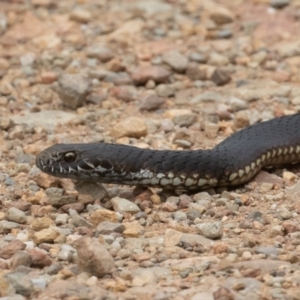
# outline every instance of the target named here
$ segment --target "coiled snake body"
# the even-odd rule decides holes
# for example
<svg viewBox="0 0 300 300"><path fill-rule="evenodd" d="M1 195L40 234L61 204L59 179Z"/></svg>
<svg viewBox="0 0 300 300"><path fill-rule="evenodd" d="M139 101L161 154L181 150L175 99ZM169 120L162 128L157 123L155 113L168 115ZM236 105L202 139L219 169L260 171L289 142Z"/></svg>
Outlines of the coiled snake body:
<svg viewBox="0 0 300 300"><path fill-rule="evenodd" d="M300 114L277 118L248 127L234 134L210 150L176 151L142 149L125 145L101 143L75 144L57 144L46 149L39 154L36 159L36 164L42 171L54 176L86 181L95 181L103 183L149 186L188 190L198 190L216 186L230 186L242 184L248 181L264 167L296 162L300 162Z"/></svg>

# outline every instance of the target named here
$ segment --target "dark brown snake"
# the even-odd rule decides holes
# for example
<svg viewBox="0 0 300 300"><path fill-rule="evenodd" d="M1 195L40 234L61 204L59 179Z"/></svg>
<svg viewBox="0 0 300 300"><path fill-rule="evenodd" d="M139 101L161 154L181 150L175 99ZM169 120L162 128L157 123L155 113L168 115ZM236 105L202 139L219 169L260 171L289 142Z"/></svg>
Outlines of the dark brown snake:
<svg viewBox="0 0 300 300"><path fill-rule="evenodd" d="M72 144L57 144L46 149L39 154L36 159L36 164L42 171L54 176L85 181L95 181L103 183L109 183L146 186L188 190L198 190L218 186L233 186L247 182L264 167L300 162L300 114L296 114L274 119L247 127L229 137L212 149L207 150L182 151L141 149L132 146L102 143Z"/></svg>

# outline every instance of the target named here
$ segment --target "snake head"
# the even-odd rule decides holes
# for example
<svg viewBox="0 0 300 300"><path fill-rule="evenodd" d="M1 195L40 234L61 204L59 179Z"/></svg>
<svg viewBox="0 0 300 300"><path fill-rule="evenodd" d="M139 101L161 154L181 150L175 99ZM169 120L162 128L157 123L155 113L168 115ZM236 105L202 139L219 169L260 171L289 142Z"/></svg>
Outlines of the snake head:
<svg viewBox="0 0 300 300"><path fill-rule="evenodd" d="M89 144L57 144L42 151L36 158L36 166L42 171L46 173L57 177L68 178L79 180L97 180L93 177L101 178L101 175L110 171L113 166L106 160L97 160L97 153L101 152L101 144L97 143L91 143ZM96 148L98 151L94 152Z"/></svg>

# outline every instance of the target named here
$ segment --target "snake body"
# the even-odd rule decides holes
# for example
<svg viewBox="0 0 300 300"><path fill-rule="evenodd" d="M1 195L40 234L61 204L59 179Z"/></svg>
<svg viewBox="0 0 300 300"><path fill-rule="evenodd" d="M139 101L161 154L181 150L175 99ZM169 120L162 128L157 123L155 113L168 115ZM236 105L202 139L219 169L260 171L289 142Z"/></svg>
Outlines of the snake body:
<svg viewBox="0 0 300 300"><path fill-rule="evenodd" d="M159 187L175 189L194 190L204 189L216 186L233 186L248 182L262 167L292 163L300 161L300 114L296 114L273 119L244 128L229 137L212 149L187 151L159 150L142 149L126 145L102 143L72 144L57 144L46 149L39 154L36 159L36 164L42 171L57 177L69 178L84 181L95 181L103 183L109 183Z"/></svg>

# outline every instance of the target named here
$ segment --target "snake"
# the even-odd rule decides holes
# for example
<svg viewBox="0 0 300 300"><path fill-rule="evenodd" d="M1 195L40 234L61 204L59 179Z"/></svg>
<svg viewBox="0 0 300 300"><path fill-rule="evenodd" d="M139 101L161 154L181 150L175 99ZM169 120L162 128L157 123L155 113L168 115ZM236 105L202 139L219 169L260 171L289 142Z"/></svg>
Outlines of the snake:
<svg viewBox="0 0 300 300"><path fill-rule="evenodd" d="M228 137L211 149L181 150L157 150L140 148L129 145L105 143L106 142L90 143L60 144L53 145L39 153L36 158L36 165L41 171L57 177L74 179L80 181L91 181L95 182L163 188L168 189L180 189L190 191L207 189L212 187L233 186L240 185L247 182L252 178L263 168L271 166L275 167L285 164L296 163L300 161L300 113L275 118L246 127Z"/></svg>

